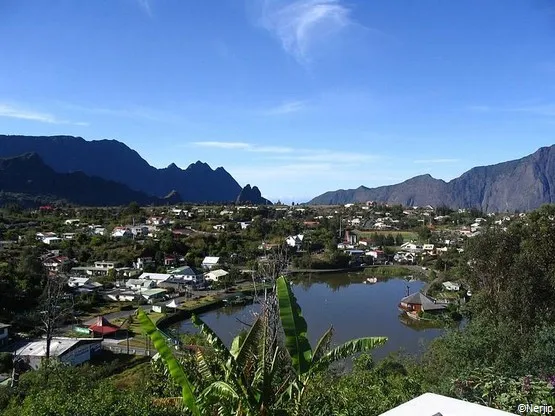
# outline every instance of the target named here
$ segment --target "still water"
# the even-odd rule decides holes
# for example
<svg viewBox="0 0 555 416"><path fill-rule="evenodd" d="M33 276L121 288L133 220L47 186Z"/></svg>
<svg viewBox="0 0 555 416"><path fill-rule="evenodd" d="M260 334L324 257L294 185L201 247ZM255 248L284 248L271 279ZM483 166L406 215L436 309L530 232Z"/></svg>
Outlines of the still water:
<svg viewBox="0 0 555 416"><path fill-rule="evenodd" d="M334 330L334 344L339 344L353 338L369 336L387 336L389 342L374 351L374 358L381 358L392 352L400 351L411 354L420 354L425 344L443 333L444 329L416 327L409 322L410 327L404 323L397 306L401 298L407 295L407 288L412 294L422 288L423 283L419 281L408 282L404 279L395 278L373 284L364 284L360 274L336 274L329 277L305 277L294 282L292 288L308 325L308 335L312 346L315 346L320 336L333 324ZM233 338L240 330L247 329L244 323L251 324L254 320L255 314L261 309L259 304L236 307L229 306L199 315L229 346ZM174 325L179 332L197 332L189 320Z"/></svg>

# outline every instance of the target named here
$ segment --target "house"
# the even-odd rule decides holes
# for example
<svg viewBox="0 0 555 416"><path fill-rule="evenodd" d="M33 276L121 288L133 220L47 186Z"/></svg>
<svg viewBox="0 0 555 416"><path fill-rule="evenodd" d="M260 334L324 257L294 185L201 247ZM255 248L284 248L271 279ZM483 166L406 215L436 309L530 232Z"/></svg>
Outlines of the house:
<svg viewBox="0 0 555 416"><path fill-rule="evenodd" d="M82 287L90 283L91 283L91 279L86 277L71 277L68 279L68 283L67 283L69 287L74 288Z"/></svg>
<svg viewBox="0 0 555 416"><path fill-rule="evenodd" d="M289 247L293 247L297 249L297 250L301 248L304 237L304 235L300 234L299 235L293 236L288 236L286 239L286 243Z"/></svg>
<svg viewBox="0 0 555 416"><path fill-rule="evenodd" d="M95 268L110 269L115 269L113 268L117 267L118 263L113 261L99 261L95 262Z"/></svg>
<svg viewBox="0 0 555 416"><path fill-rule="evenodd" d="M208 256L206 257L205 257L201 265L204 269L211 270L216 267L219 266L219 257L212 257Z"/></svg>
<svg viewBox="0 0 555 416"><path fill-rule="evenodd" d="M153 302L159 299L163 299L167 292L167 289L156 288L155 289L151 289L141 290L140 295L149 303L155 303Z"/></svg>
<svg viewBox="0 0 555 416"><path fill-rule="evenodd" d="M44 232L46 233L38 232L40 233L36 233L36 236L37 240L42 241L44 241L45 238L56 237L57 237L56 233L50 232Z"/></svg>
<svg viewBox="0 0 555 416"><path fill-rule="evenodd" d="M9 337L9 329L11 326L12 325L0 323L0 346L5 345L8 343Z"/></svg>
<svg viewBox="0 0 555 416"><path fill-rule="evenodd" d="M125 283L125 287L132 290L137 291L141 291L143 290L155 288L157 285L156 281L147 279L128 279Z"/></svg>
<svg viewBox="0 0 555 416"><path fill-rule="evenodd" d="M366 251L365 255L372 257L376 260L385 260L387 257L384 251L383 250L379 250L375 249L374 250L370 250Z"/></svg>
<svg viewBox="0 0 555 416"><path fill-rule="evenodd" d="M132 265L136 268L134 269L144 269L146 266L155 264L155 263L152 257L139 257L135 263Z"/></svg>
<svg viewBox="0 0 555 416"><path fill-rule="evenodd" d="M428 312L432 313L445 310L448 305L437 303L431 298L427 296L420 292L416 292L411 295L404 297L400 302L399 307L401 310L410 314L417 314L420 312Z"/></svg>
<svg viewBox="0 0 555 416"><path fill-rule="evenodd" d="M447 281L448 282L443 282L442 285L447 291L458 291L461 289L461 285L458 283Z"/></svg>
<svg viewBox="0 0 555 416"><path fill-rule="evenodd" d="M213 226L213 229L217 231L221 231L225 230L225 224L218 224Z"/></svg>
<svg viewBox="0 0 555 416"><path fill-rule="evenodd" d="M241 230L244 230L248 228L251 224L251 222L239 222Z"/></svg>
<svg viewBox="0 0 555 416"><path fill-rule="evenodd" d="M90 359L101 351L102 338L77 338L55 337L51 339L50 350L50 358L69 365L75 366L90 360ZM17 350L15 355L31 368L36 370L40 368L46 355L46 339L42 339L29 342Z"/></svg>
<svg viewBox="0 0 555 416"><path fill-rule="evenodd" d="M128 228L119 226L121 227L115 227L112 232L111 235L112 238L131 238L133 235L132 231Z"/></svg>
<svg viewBox="0 0 555 416"><path fill-rule="evenodd" d="M151 217L146 220L146 224L159 226L169 224L169 220L167 218L163 217Z"/></svg>
<svg viewBox="0 0 555 416"><path fill-rule="evenodd" d="M65 240L73 240L75 238L76 234L77 233L63 233L62 235L62 239Z"/></svg>
<svg viewBox="0 0 555 416"><path fill-rule="evenodd" d="M153 280L157 282L157 284L158 284L167 280L172 276L171 274L159 273L142 273L139 277L139 279L144 280Z"/></svg>
<svg viewBox="0 0 555 416"><path fill-rule="evenodd" d="M171 266L175 266L177 263L177 258L174 256L169 255L164 257L164 265L167 267Z"/></svg>
<svg viewBox="0 0 555 416"><path fill-rule="evenodd" d="M65 268L65 269L69 270L69 269L73 263L68 257L62 256L52 257L47 259L43 262L43 266L44 266L46 270L52 273L57 273L61 271Z"/></svg>
<svg viewBox="0 0 555 416"><path fill-rule="evenodd" d="M426 252L431 253L433 252L435 248L434 244L424 244L422 247L422 249Z"/></svg>
<svg viewBox="0 0 555 416"><path fill-rule="evenodd" d="M217 269L219 270L214 270L205 274L204 276L206 280L216 282L218 281L229 274L228 272L222 269Z"/></svg>
<svg viewBox="0 0 555 416"><path fill-rule="evenodd" d="M64 224L67 225L74 226L78 226L80 222L80 219L68 219L64 221Z"/></svg>
<svg viewBox="0 0 555 416"><path fill-rule="evenodd" d="M49 245L53 245L61 243L63 241L62 238L57 237L53 236L54 237L46 237L42 239L42 242L45 244Z"/></svg>
<svg viewBox="0 0 555 416"><path fill-rule="evenodd" d="M149 232L149 227L145 225L133 225L128 227L127 227L131 232L134 237L144 237L148 236Z"/></svg>
<svg viewBox="0 0 555 416"><path fill-rule="evenodd" d="M103 236L107 234L107 230L103 227L97 227L92 229L92 232L94 235L98 235Z"/></svg>

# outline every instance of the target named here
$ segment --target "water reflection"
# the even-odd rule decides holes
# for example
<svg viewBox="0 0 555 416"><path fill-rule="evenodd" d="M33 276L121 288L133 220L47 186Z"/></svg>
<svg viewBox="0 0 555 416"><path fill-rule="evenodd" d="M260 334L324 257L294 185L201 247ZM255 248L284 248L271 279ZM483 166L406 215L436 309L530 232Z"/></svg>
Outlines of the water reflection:
<svg viewBox="0 0 555 416"><path fill-rule="evenodd" d="M394 278L374 284L363 284L364 275L350 274L336 274L321 276L306 276L296 279L292 288L308 325L308 336L313 347L321 335L332 325L335 329L334 344L342 343L349 339L367 336L388 336L388 342L373 354L378 358L401 349L407 353L416 354L420 353L423 345L443 333L443 329L430 328L428 323L407 322L407 316L400 316L397 307L400 299L406 295L407 289L412 293L421 289L424 283L418 281L408 282L404 279ZM240 331L247 328L246 324L252 323L260 309L259 303L243 306L229 306L201 315L203 320L215 330L225 343L230 344L234 336ZM177 325L180 332L190 332L195 330L188 320Z"/></svg>

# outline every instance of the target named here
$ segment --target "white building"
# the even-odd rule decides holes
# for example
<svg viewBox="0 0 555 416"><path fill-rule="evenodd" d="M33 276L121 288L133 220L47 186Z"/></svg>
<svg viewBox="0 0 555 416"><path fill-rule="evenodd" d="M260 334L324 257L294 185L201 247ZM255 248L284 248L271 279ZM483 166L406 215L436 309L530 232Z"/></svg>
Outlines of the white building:
<svg viewBox="0 0 555 416"><path fill-rule="evenodd" d="M129 238L133 236L132 232L129 228L125 227L115 227L111 233L111 237L116 238Z"/></svg>
<svg viewBox="0 0 555 416"><path fill-rule="evenodd" d="M204 276L206 280L216 282L220 280L223 277L227 276L229 273L226 271L222 269L217 269L219 270L214 270L207 273Z"/></svg>
<svg viewBox="0 0 555 416"><path fill-rule="evenodd" d="M92 356L100 352L102 339L100 338L74 338L56 337L52 339L50 347L50 357L56 359L61 362L74 366L90 360ZM46 354L46 339L42 339L36 341L30 342L17 350L15 355L22 360L33 369L39 369Z"/></svg>
<svg viewBox="0 0 555 416"><path fill-rule="evenodd" d="M205 257L201 265L204 269L211 270L216 267L219 266L219 257L214 257L208 256L206 257Z"/></svg>
<svg viewBox="0 0 555 416"><path fill-rule="evenodd" d="M297 249L301 248L304 237L304 235L300 234L299 235L293 236L289 236L286 238L286 242L289 247L296 247Z"/></svg>

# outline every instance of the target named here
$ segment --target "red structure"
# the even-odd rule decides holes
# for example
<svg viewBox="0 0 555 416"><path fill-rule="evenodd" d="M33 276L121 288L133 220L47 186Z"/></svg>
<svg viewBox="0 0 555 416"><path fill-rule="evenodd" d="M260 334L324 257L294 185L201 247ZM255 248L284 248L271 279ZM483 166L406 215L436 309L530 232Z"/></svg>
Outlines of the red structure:
<svg viewBox="0 0 555 416"><path fill-rule="evenodd" d="M88 327L93 332L93 336L99 335L102 337L114 334L121 328L117 326L110 323L107 319L102 316L98 316L95 324Z"/></svg>

